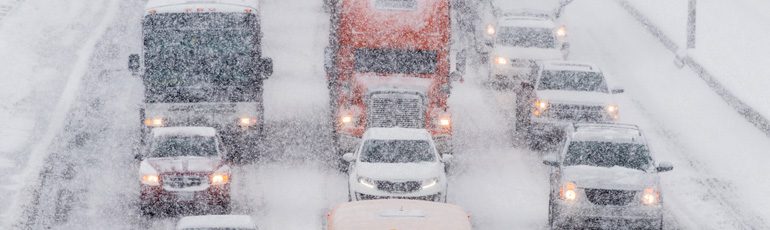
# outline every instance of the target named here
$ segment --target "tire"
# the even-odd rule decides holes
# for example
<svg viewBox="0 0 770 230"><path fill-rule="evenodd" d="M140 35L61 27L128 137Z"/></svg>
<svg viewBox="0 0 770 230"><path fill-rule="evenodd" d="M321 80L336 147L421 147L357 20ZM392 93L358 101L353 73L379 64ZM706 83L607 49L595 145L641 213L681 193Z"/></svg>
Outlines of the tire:
<svg viewBox="0 0 770 230"><path fill-rule="evenodd" d="M146 204L140 204L140 208L139 206L140 211L140 215L143 217L154 217L158 215L158 212L157 207L152 206L154 205Z"/></svg>

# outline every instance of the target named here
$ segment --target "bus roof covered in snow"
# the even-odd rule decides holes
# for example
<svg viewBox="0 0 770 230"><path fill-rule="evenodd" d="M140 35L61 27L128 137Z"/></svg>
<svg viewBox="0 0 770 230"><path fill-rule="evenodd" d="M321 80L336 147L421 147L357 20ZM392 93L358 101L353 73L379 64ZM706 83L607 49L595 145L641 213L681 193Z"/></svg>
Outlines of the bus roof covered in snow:
<svg viewBox="0 0 770 230"><path fill-rule="evenodd" d="M327 217L327 230L344 230L367 229L373 230L414 229L466 230L471 229L470 217L463 209L455 205L443 203L414 200L383 199L385 200L373 200L352 202L340 204L330 212Z"/></svg>
<svg viewBox="0 0 770 230"><path fill-rule="evenodd" d="M197 13L220 12L235 12L256 13L259 8L259 0L149 0L145 7L146 11L146 14L159 13Z"/></svg>

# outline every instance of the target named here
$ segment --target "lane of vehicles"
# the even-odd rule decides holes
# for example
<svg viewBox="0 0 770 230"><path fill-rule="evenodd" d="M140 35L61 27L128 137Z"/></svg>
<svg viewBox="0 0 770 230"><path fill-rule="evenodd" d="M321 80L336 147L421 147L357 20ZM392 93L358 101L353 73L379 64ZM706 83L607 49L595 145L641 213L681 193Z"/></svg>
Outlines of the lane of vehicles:
<svg viewBox="0 0 770 230"><path fill-rule="evenodd" d="M129 70L136 76L140 76L144 84L144 103L139 113L142 135L141 141L145 141L152 128L175 126L205 126L217 128L226 144L234 150L232 156L237 160L254 158L257 144L263 139L264 118L263 99L263 81L272 74L273 65L271 59L262 57L261 41L262 35L258 0L227 0L205 1L181 0L149 0L146 5L142 26L143 49L141 54L132 54L129 58Z"/></svg>
<svg viewBox="0 0 770 230"><path fill-rule="evenodd" d="M451 153L452 121L447 101L451 89L450 75L459 78L459 73L450 73L450 0L375 0L369 1L341 0L329 2L332 14L329 45L326 49L325 67L330 90L332 118L337 156L344 168L344 162L340 159L342 154L353 150L367 128L389 127L429 129L442 153Z"/></svg>
<svg viewBox="0 0 770 230"><path fill-rule="evenodd" d="M336 207L326 215L325 229L471 229L470 216L458 206L446 204L448 188L447 173L452 157L452 121L447 103L453 79L459 78L460 73L450 72L451 6L449 0L340 0L327 2L332 22L330 45L326 48L325 68L329 84L336 150L348 176L349 202ZM272 73L272 59L262 57L259 2L255 0L149 0L143 21L143 53L129 56L129 68L134 75L141 75L145 88L144 106L141 111L142 133L139 158L140 208L143 215L153 215L173 209L199 209L207 213L228 214L230 210L231 169L237 161L255 157L257 145L263 138L262 82ZM495 11L493 23L484 25L482 45L475 48L489 60L490 81L511 85L517 93L515 129L525 133L537 149L545 140L556 139L556 152L546 157L543 163L552 166L549 205L549 228L556 229L582 227L614 228L620 225L658 229L662 227L662 200L658 173L673 170L671 163L655 162L639 127L612 123L619 119L619 109L612 96L624 90L613 87L606 75L595 65L564 60L569 52L566 28L557 22L558 12L531 10ZM176 229L234 228L257 229L249 216L215 216L182 217Z"/></svg>

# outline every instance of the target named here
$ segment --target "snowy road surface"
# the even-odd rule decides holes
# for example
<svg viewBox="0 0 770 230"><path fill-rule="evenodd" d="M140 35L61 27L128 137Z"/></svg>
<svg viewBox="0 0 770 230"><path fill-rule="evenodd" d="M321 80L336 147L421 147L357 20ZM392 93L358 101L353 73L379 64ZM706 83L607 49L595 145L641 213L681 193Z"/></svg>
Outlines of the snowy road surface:
<svg viewBox="0 0 770 230"><path fill-rule="evenodd" d="M674 68L670 54L612 0L581 0L573 3L563 16L569 27L573 59L597 63L627 89L620 103L622 121L640 124L646 132L658 159L673 161L675 171L663 175L663 191L667 214L667 228L698 229L768 229L770 199L762 197L770 188L769 170L764 166L770 156L762 151L770 149L770 140L726 105L690 71ZM141 98L141 83L123 70L127 54L139 51L141 2L103 1L105 10L114 2L120 10L112 14L114 21L97 14L90 16L110 25L105 32L88 31L98 42L84 44L81 59L72 59L71 79L78 79L73 87L77 90L60 102L61 115L49 119L55 124L47 125L51 143L41 142L39 176L25 186L38 189L14 209L5 211L2 226L19 228L114 229L167 229L173 227L177 217L141 218L137 211L138 182L132 147L136 134L137 108ZM269 140L264 147L275 158L236 169L234 176L234 212L252 215L263 229L319 229L325 211L346 199L346 177L323 163L331 145L326 84L323 74L323 50L328 38L328 16L322 10L321 1L283 0L265 2L263 11L266 54L276 61L276 71L265 87ZM548 168L541 163L541 153L517 147L511 133L513 95L506 92L496 92L483 87L484 67L471 67L464 83L455 86L450 102L455 121L457 162L450 175L449 202L458 204L470 212L476 229L545 229L547 217ZM7 49L7 40L0 40L0 48ZM28 61L35 62L39 56L31 56Z"/></svg>

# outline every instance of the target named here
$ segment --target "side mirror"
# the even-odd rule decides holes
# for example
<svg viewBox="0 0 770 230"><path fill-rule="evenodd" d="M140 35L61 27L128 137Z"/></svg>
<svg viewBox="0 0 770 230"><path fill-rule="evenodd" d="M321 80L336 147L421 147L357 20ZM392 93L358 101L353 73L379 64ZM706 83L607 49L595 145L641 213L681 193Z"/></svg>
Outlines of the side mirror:
<svg viewBox="0 0 770 230"><path fill-rule="evenodd" d="M543 159L543 164L554 167L558 167L560 163L559 162L557 156L556 156L552 154L545 156Z"/></svg>
<svg viewBox="0 0 770 230"><path fill-rule="evenodd" d="M665 172L672 171L673 169L673 165L669 162L660 162L656 168L656 171L659 172Z"/></svg>
<svg viewBox="0 0 770 230"><path fill-rule="evenodd" d="M453 159L453 155L449 154L442 154L441 159L442 162L445 163L451 163Z"/></svg>
<svg viewBox="0 0 770 230"><path fill-rule="evenodd" d="M142 161L143 159L143 158L142 154L135 154L134 157L134 159L138 161Z"/></svg>
<svg viewBox="0 0 770 230"><path fill-rule="evenodd" d="M449 78L450 76L450 81L460 81L463 77L463 75L461 73L457 72L451 72Z"/></svg>
<svg viewBox="0 0 770 230"><path fill-rule="evenodd" d="M621 88L613 88L612 90L611 88L611 93L614 94L621 94L625 92L625 90Z"/></svg>
<svg viewBox="0 0 770 230"><path fill-rule="evenodd" d="M141 67L140 60L140 56L137 54L131 54L130 56L129 54L128 64L128 68L132 75L136 76L139 75L140 67Z"/></svg>
<svg viewBox="0 0 770 230"><path fill-rule="evenodd" d="M344 161L349 162L354 162L356 160L354 154L355 153L347 153L342 156L342 157Z"/></svg>
<svg viewBox="0 0 770 230"><path fill-rule="evenodd" d="M534 90L534 85L530 82L526 81L522 81L521 83L521 87L523 90L530 91Z"/></svg>
<svg viewBox="0 0 770 230"><path fill-rule="evenodd" d="M258 70L261 74L262 77L263 75L263 79L266 79L273 74L274 68L273 60L270 58L262 58L264 59L260 59L259 63Z"/></svg>

